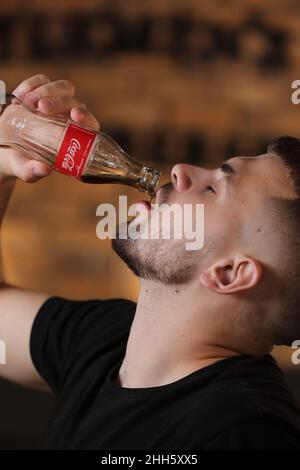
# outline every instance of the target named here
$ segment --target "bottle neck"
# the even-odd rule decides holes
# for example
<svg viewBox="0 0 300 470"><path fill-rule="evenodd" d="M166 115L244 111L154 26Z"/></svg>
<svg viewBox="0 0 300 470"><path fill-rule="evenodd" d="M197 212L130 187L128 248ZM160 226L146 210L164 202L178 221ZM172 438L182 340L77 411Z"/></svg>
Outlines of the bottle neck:
<svg viewBox="0 0 300 470"><path fill-rule="evenodd" d="M142 192L147 192L150 196L154 196L158 183L160 176L160 171L156 169L151 168L144 166L141 170L137 183L138 189Z"/></svg>

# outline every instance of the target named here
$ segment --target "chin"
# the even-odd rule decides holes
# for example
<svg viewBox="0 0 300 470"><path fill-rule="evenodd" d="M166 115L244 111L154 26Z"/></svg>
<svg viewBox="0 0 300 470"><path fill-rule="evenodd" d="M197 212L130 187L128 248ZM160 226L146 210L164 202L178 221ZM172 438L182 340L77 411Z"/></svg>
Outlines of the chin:
<svg viewBox="0 0 300 470"><path fill-rule="evenodd" d="M193 252L187 252L184 248L184 241L180 240L163 240L125 239L117 238L112 240L112 247L116 254L121 258L137 277L162 283L166 285L181 285L190 283L195 277L197 265L197 258Z"/></svg>

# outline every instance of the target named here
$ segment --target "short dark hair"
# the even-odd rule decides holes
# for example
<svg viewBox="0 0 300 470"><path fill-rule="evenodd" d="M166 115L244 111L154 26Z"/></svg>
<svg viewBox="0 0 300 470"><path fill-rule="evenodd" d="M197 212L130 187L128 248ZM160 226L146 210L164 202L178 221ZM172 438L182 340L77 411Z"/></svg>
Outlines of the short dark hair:
<svg viewBox="0 0 300 470"><path fill-rule="evenodd" d="M287 171L289 177L294 188L298 198L300 198L300 139L294 137L288 136L284 136L278 138L268 145L268 153L272 153L278 156L284 165Z"/></svg>
<svg viewBox="0 0 300 470"><path fill-rule="evenodd" d="M273 205L278 216L278 230L282 235L282 239L284 250L282 258L282 264L289 266L284 275L285 292L286 302L282 307L280 318L275 329L275 344L280 344L291 345L292 340L300 338L300 290L299 286L300 278L300 139L288 135L278 138L268 145L267 151L278 156L284 166L287 175L295 191L295 198L290 198L272 197Z"/></svg>

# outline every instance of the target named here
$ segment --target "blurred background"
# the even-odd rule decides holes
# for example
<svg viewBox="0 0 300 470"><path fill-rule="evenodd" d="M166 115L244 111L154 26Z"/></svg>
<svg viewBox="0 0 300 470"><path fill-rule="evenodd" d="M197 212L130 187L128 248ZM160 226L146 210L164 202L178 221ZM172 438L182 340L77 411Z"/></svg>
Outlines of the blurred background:
<svg viewBox="0 0 300 470"><path fill-rule="evenodd" d="M267 143L277 136L287 134L299 136L300 107L291 103L291 82L300 78L300 4L292 0L243 0L211 0L207 3L196 0L70 0L26 0L11 0L0 4L0 79L5 81L9 90L13 90L19 82L37 73L44 73L54 80L67 78L75 84L78 96L100 120L103 130L110 134L132 155L141 162L161 169L167 182L171 167L177 162L186 162L213 167L233 155L255 155L265 151ZM3 228L2 245L6 272L9 282L28 288L76 299L124 297L136 300L138 286L135 278L110 249L110 242L96 239L96 207L103 202L117 203L119 194L128 194L132 203L141 197L135 190L119 186L86 185L56 173L48 179L32 186L18 182ZM0 387L0 449L28 449L37 447L38 437L46 423L52 407L52 400L48 395L35 393L1 382ZM291 348L279 348L275 353L300 404L300 367L291 364Z"/></svg>

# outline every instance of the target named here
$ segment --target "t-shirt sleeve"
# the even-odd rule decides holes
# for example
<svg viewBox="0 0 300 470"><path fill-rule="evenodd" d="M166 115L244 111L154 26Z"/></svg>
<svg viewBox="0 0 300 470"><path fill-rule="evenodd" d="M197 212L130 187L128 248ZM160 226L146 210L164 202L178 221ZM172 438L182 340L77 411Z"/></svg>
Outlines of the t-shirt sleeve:
<svg viewBox="0 0 300 470"><path fill-rule="evenodd" d="M280 421L271 417L263 417L249 421L241 422L231 426L226 430L219 434L205 445L201 450L300 450L300 437L298 431L294 429L290 425Z"/></svg>
<svg viewBox="0 0 300 470"><path fill-rule="evenodd" d="M64 379L66 369L78 345L88 351L89 344L96 340L99 344L107 338L116 339L121 338L120 332L129 332L136 306L133 302L122 299L79 301L68 300L61 297L50 297L41 307L33 323L30 340L30 352L33 363L39 373L48 384L54 393L58 391Z"/></svg>

